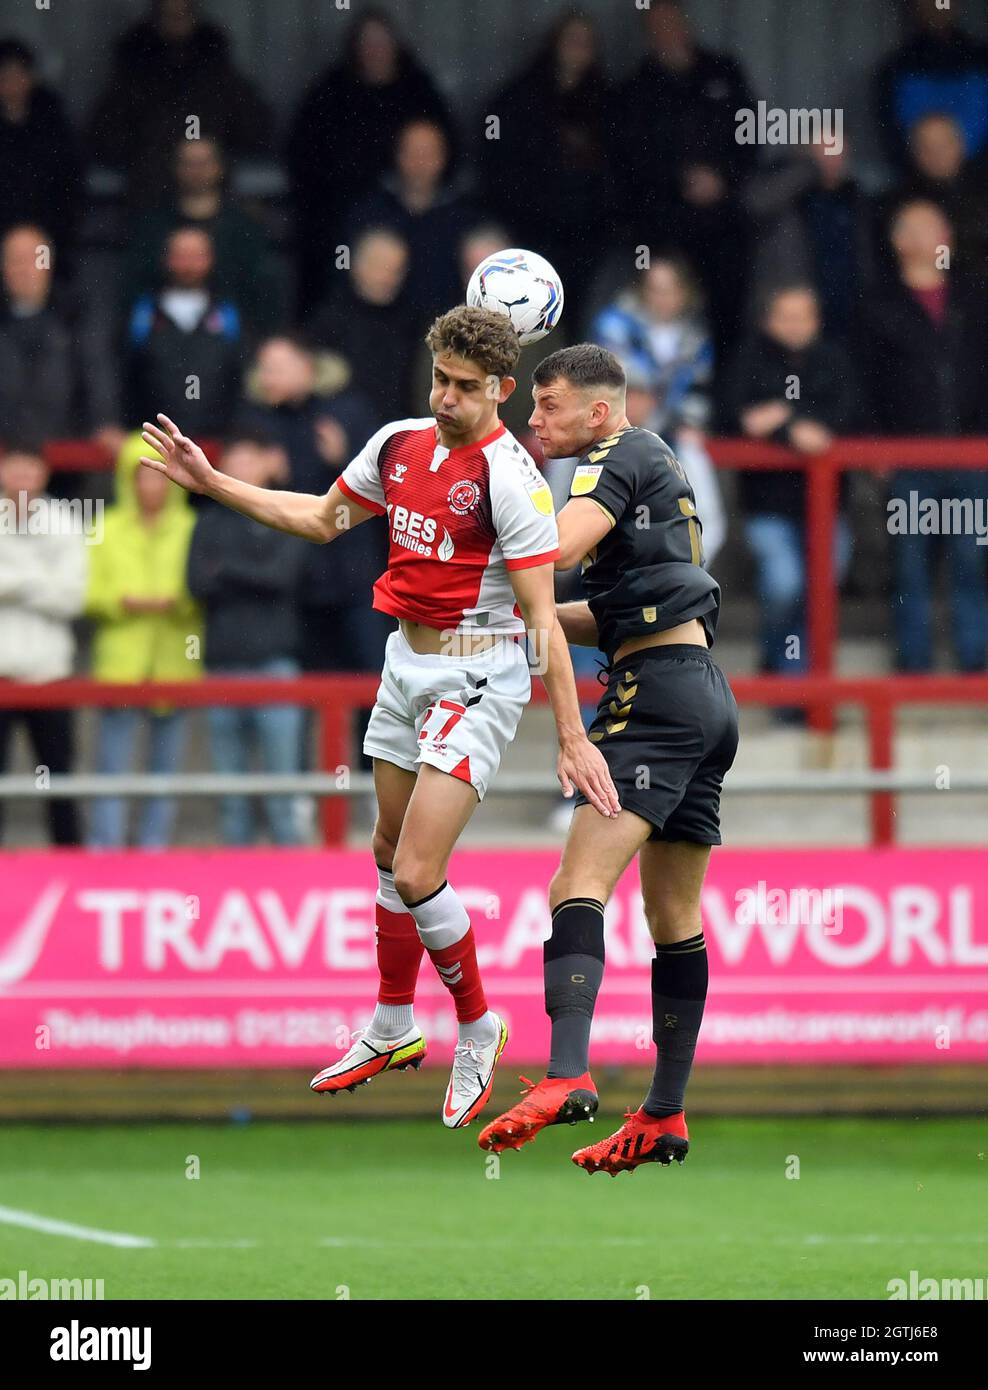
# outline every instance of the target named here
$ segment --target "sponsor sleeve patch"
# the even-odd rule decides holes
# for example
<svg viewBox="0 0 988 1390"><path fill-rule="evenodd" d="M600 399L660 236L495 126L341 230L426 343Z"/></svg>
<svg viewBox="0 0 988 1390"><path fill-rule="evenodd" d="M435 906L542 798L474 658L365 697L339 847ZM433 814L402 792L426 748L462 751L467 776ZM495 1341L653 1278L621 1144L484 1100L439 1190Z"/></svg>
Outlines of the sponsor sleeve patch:
<svg viewBox="0 0 988 1390"><path fill-rule="evenodd" d="M570 492L571 497L586 495L594 491L596 487L603 469L603 464L581 464L576 469L573 476Z"/></svg>
<svg viewBox="0 0 988 1390"><path fill-rule="evenodd" d="M548 486L544 484L536 488L529 490L529 497L537 512L548 517L554 514L552 494Z"/></svg>

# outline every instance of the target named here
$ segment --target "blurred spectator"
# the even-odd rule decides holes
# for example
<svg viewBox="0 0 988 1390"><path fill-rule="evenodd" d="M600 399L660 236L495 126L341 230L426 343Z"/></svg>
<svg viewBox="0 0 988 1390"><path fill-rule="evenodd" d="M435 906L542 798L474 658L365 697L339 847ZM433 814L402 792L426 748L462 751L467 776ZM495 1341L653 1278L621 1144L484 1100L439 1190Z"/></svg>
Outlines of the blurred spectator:
<svg viewBox="0 0 988 1390"><path fill-rule="evenodd" d="M304 337L282 335L263 344L248 383L249 405L240 417L243 425L267 432L281 447L287 457L290 485L295 490L318 494L325 493L380 423L359 392L347 389L347 366L332 355L316 352ZM370 522L335 546L307 547L299 579L298 662L305 672L374 672L380 669L391 621L371 607L372 585L387 566L387 530ZM358 749L370 715L365 711L357 716L356 740ZM354 763L369 771L371 761L356 750Z"/></svg>
<svg viewBox="0 0 988 1390"><path fill-rule="evenodd" d="M940 206L917 200L903 205L894 216L890 235L897 266L896 277L868 299L863 318L860 362L867 391L870 429L883 435L932 437L988 433L988 304L983 290L957 270L946 270L944 251L952 247L953 231ZM892 535L893 603L898 669L908 672L929 671L933 664L931 593L939 537L927 534ZM960 669L970 672L983 670L988 649L988 624L984 550L971 534L943 536L949 583L953 641ZM920 499L972 501L986 496L985 473L946 469L904 469L893 475L891 496L908 500L911 491Z"/></svg>
<svg viewBox="0 0 988 1390"><path fill-rule="evenodd" d="M15 225L36 222L50 230L64 260L68 255L81 204L82 184L76 141L59 96L38 82L34 53L17 39L0 40L0 169L4 170L0 186L0 234Z"/></svg>
<svg viewBox="0 0 988 1390"><path fill-rule="evenodd" d="M954 229L956 254L955 268L984 279L988 273L988 179L967 157L964 133L955 118L941 113L933 113L918 120L909 131L909 169L904 179L884 201L881 231L886 232L888 216L906 200L925 200L937 203L944 209Z"/></svg>
<svg viewBox="0 0 988 1390"><path fill-rule="evenodd" d="M288 472L287 486L294 490L320 494L328 490L337 473L378 426L364 393L351 389L349 367L334 354L321 352L300 333L272 336L261 345L246 379L246 402L238 411L238 427L268 435L274 445L284 451ZM319 548L305 553L329 553L329 548Z"/></svg>
<svg viewBox="0 0 988 1390"><path fill-rule="evenodd" d="M240 413L239 425L265 432L285 451L291 488L297 491L324 494L379 424L361 395L347 388L347 371L337 357L315 352L303 338L279 335L262 345L247 383L250 404ZM298 656L304 671L379 670L390 622L371 608L371 587L386 566L386 539L383 528L369 522L336 545L306 547L300 576Z"/></svg>
<svg viewBox="0 0 988 1390"><path fill-rule="evenodd" d="M552 25L532 61L485 106L500 119L499 139L482 139L479 149L489 209L515 229L515 239L500 244L538 247L564 279L568 315L579 315L583 294L614 225L614 93L604 71L601 37L593 20L581 10L561 15Z"/></svg>
<svg viewBox="0 0 988 1390"><path fill-rule="evenodd" d="M71 676L75 647L71 620L82 612L86 581L85 543L81 529L64 523L46 493L49 475L46 465L36 450L15 448L0 458L0 492L6 517L0 532L0 677L5 682L49 683ZM27 730L38 767L45 767L53 775L67 774L72 768L74 745L73 717L69 709L21 709L0 707L0 770L7 770L11 735L19 723ZM75 804L62 799L49 799L46 806L52 843L62 846L79 844Z"/></svg>
<svg viewBox="0 0 988 1390"><path fill-rule="evenodd" d="M194 517L187 493L138 461L148 451L139 433L128 436L117 462L115 504L106 511L102 543L92 548L86 610L93 621L92 677L105 682L184 681L201 677L201 611L188 592L186 574ZM185 713L159 704L148 707L107 708L99 716L96 756L97 772L118 775L130 770L138 731L146 725L149 742L146 770L151 773L176 773L180 768L188 719ZM97 798L92 803L87 844L94 849L115 849L127 846L127 804L122 798ZM155 797L141 800L136 840L139 848L161 850L170 843L176 805L171 798Z"/></svg>
<svg viewBox="0 0 988 1390"><path fill-rule="evenodd" d="M783 284L808 283L814 286L821 304L826 333L847 336L859 312L864 287L870 283L875 269L874 243L876 215L872 200L862 189L852 170L848 141L845 134L842 146L822 141L811 143L751 177L744 191L745 205L754 222L754 265L751 288L751 303L761 305L772 288Z"/></svg>
<svg viewBox="0 0 988 1390"><path fill-rule="evenodd" d="M752 170L756 147L737 142L736 114L741 108L754 109L755 100L736 59L699 47L680 0L654 0L644 17L648 53L639 70L619 91L617 167L624 180L621 201L635 238L647 244L661 236L664 243L687 248L705 288L719 354L732 343L741 319L748 263L747 224L738 193L743 176Z"/></svg>
<svg viewBox="0 0 988 1390"><path fill-rule="evenodd" d="M423 331L436 315L449 309L459 297L457 250L461 238L476 216L458 181L449 177L449 142L440 123L419 118L403 127L397 135L393 172L385 176L379 188L362 200L350 217L345 238L350 243L363 229L385 227L396 233L408 246L408 269L405 298L416 330Z"/></svg>
<svg viewBox="0 0 988 1390"><path fill-rule="evenodd" d="M263 226L228 192L226 163L218 141L206 137L196 140L179 139L174 149L173 186L167 199L156 208L134 214L130 253L131 292L127 304L159 284L163 250L169 234L181 225L199 227L211 237L215 256L214 288L217 295L238 304L252 330L265 333L277 326L280 315L267 238Z"/></svg>
<svg viewBox="0 0 988 1390"><path fill-rule="evenodd" d="M591 338L617 355L627 374L627 414L632 424L662 435L675 451L689 476L702 526L704 561L709 566L722 544L727 526L716 471L705 446L705 431L711 416L710 386L713 366L713 346L701 306L701 296L687 262L676 255L656 259L637 281L599 314L591 330Z"/></svg>
<svg viewBox="0 0 988 1390"><path fill-rule="evenodd" d="M0 304L0 438L55 439L88 435L114 452L123 436L120 424L116 362L104 324L71 289L53 283L53 251L46 233L37 226L21 225L8 230L0 248L1 299Z"/></svg>
<svg viewBox="0 0 988 1390"><path fill-rule="evenodd" d="M690 425L682 425L673 432L667 432L665 405L652 377L642 371L633 363L624 363L627 378L626 413L631 424L662 435L674 450L687 475L693 491L702 530L703 564L709 569L723 544L727 528L726 516L716 469L706 447L704 431Z"/></svg>
<svg viewBox="0 0 988 1390"><path fill-rule="evenodd" d="M638 276L637 282L600 313L590 329L593 340L613 352L655 395L657 404L651 427L664 436L673 434L684 424L705 429L711 414L709 392L713 369L713 345L706 321L700 310L700 294L690 268L683 258L672 255L660 257Z"/></svg>
<svg viewBox="0 0 988 1390"><path fill-rule="evenodd" d="M190 119L198 122L191 137L214 136L233 158L264 152L270 139L271 116L254 85L233 65L226 32L201 17L198 0L151 0L147 18L135 25L119 39L106 85L93 117L91 139L96 157L103 163L127 172L131 201L136 205L158 200L163 170L170 167L176 140L190 137Z"/></svg>
<svg viewBox="0 0 988 1390"><path fill-rule="evenodd" d="M391 18L383 10L368 8L352 22L340 60L321 74L306 92L292 122L286 152L296 198L299 257L299 303L303 316L307 305L322 299L328 287L333 247L342 240L345 221L353 207L370 192L392 164L397 131L414 119L432 119L450 133L452 128L447 108L432 80L398 36Z"/></svg>
<svg viewBox="0 0 988 1390"><path fill-rule="evenodd" d="M184 431L201 439L224 434L238 398L246 348L239 307L214 291L215 254L210 236L204 231L190 226L172 231L165 244L163 287L155 293L142 296L133 306L127 335L126 392L129 419L135 421L161 411L180 421Z"/></svg>
<svg viewBox="0 0 988 1390"><path fill-rule="evenodd" d="M822 333L820 304L812 286L780 287L768 296L759 331L740 353L727 389L730 425L749 437L784 445L813 457L829 449L835 436L848 432L855 420L854 371L842 346ZM741 470L738 476L746 539L754 558L761 615L761 670L797 674L806 669L805 614L805 476L802 470L763 471ZM835 539L835 567L840 582L850 559L850 530L843 515L839 516Z"/></svg>
<svg viewBox="0 0 988 1390"><path fill-rule="evenodd" d="M313 341L346 359L352 378L374 408L377 426L416 412L409 400L410 360L419 335L415 333L403 289L407 278L408 248L404 240L388 229L367 229L353 244L350 271L337 271L330 294L312 317L309 331Z"/></svg>
<svg viewBox="0 0 988 1390"><path fill-rule="evenodd" d="M302 337L283 336L265 341L246 386L249 402L238 418L241 425L266 432L286 455L290 488L298 492L326 493L352 458L380 424L361 393L347 389L347 367L331 354L315 352ZM371 586L386 565L385 538L376 526L368 523L339 545L305 546L300 581L299 654L304 670L369 670L376 665L381 618L371 610Z"/></svg>
<svg viewBox="0 0 988 1390"><path fill-rule="evenodd" d="M474 271L480 263L488 257L510 247L510 236L503 226L490 222L483 222L473 226L464 236L461 241L458 255L461 290L465 290Z"/></svg>
<svg viewBox="0 0 988 1390"><path fill-rule="evenodd" d="M188 588L203 607L205 619L204 660L208 674L223 677L272 677L288 679L298 674L296 609L299 575L308 547L296 537L275 530L217 504L206 503L197 520L189 555ZM262 707L222 706L210 709L208 716L213 765L219 773L247 772L255 752L265 773L287 774L299 771L302 733L302 710L288 704L275 704ZM242 432L228 439L219 467L232 476L257 488L284 481L285 454L260 432ZM245 846L255 843L256 829L251 801L244 796L222 797L220 805L222 839L227 845ZM268 796L264 804L271 841L281 847L301 843L291 796Z"/></svg>
<svg viewBox="0 0 988 1390"><path fill-rule="evenodd" d="M908 134L919 118L935 112L952 115L963 131L968 152L972 157L982 153L988 144L988 46L959 28L958 15L962 0L944 6L941 0L910 0L912 32L876 72L874 87L878 124L891 163L903 172L908 168Z"/></svg>

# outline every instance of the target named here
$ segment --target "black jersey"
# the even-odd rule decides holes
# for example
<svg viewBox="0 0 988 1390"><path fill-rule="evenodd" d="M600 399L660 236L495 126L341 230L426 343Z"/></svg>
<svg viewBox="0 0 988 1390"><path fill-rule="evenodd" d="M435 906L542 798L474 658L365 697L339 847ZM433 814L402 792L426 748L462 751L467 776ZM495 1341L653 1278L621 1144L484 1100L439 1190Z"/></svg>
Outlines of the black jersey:
<svg viewBox="0 0 988 1390"><path fill-rule="evenodd" d="M708 646L712 645L720 607L720 587L703 566L702 531L693 493L684 470L667 444L650 430L632 427L597 442L576 466L569 496L590 498L614 524L583 562L583 583L599 635L599 647L612 661L615 650L628 639L667 630L696 617L704 624Z"/></svg>

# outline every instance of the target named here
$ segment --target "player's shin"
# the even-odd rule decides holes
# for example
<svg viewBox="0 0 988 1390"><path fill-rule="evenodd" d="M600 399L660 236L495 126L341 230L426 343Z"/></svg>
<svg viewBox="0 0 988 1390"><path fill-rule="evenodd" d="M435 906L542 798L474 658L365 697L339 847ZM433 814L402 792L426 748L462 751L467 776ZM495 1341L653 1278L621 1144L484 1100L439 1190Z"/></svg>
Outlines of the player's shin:
<svg viewBox="0 0 988 1390"><path fill-rule="evenodd" d="M424 949L418 933L417 924L396 891L393 874L378 865L379 885L375 907L377 960L380 978L377 1004L369 1031L374 1036L384 1040L400 1037L413 1026L413 1005L418 973Z"/></svg>
<svg viewBox="0 0 988 1390"><path fill-rule="evenodd" d="M688 939L666 945L656 944L656 957L652 964L653 1038L658 1049L653 1081L642 1108L648 1115L661 1118L684 1110L685 1095L703 1015L708 983L708 961L703 931Z"/></svg>
<svg viewBox="0 0 988 1390"><path fill-rule="evenodd" d="M474 936L468 913L456 893L446 881L439 889L425 898L406 905L415 920L419 936L441 979L453 998L461 1041L469 1037L479 1044L487 1044L497 1036L499 1025L488 1009L478 965Z"/></svg>
<svg viewBox="0 0 988 1390"><path fill-rule="evenodd" d="M573 898L560 903L552 913L552 933L544 945L545 1008L551 1022L550 1058L547 1073L548 1078L580 1078L588 1071L590 1033L594 1008L604 969L604 906L597 899Z"/></svg>

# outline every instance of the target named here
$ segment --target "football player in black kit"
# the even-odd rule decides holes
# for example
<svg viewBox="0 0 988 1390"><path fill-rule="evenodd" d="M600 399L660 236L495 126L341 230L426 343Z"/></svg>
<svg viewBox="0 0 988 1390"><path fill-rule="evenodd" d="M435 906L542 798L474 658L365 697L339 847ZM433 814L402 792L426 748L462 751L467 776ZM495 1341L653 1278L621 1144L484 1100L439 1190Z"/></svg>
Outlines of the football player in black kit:
<svg viewBox="0 0 988 1390"><path fill-rule="evenodd" d="M544 948L546 1011L552 1023L548 1075L479 1135L480 1146L494 1151L521 1147L547 1125L593 1118L598 1101L588 1062L590 1025L604 964L604 906L628 864L638 854L645 914L655 945L651 987L656 1066L648 1096L617 1133L571 1156L587 1172L634 1170L640 1163L682 1161L689 1147L683 1102L706 998L708 972L699 897L712 845L719 844L719 791L738 744L737 708L727 680L709 654L719 614L720 588L703 566L701 528L688 478L669 447L655 433L630 426L625 414L625 375L617 357L596 345L584 344L554 352L533 373L534 408L530 421L547 457L579 457L568 502L559 515L559 570L582 561L586 601L556 606L568 642L599 648L609 660L607 685L590 732L608 764L623 809L616 818L604 820L579 796L559 868L549 888L553 930Z"/></svg>

